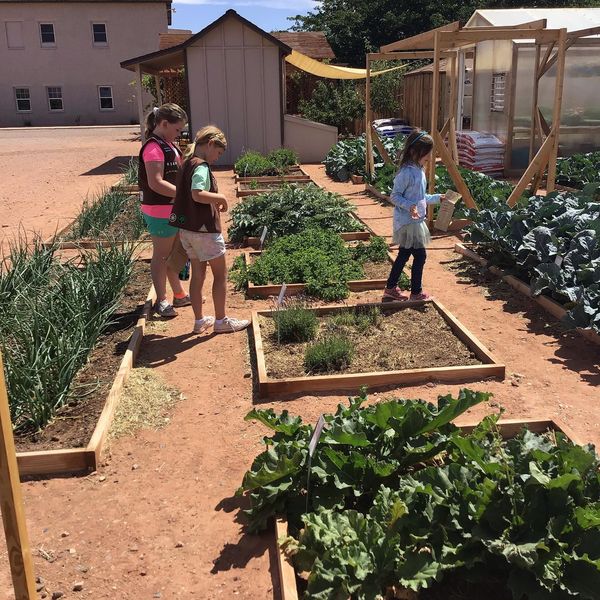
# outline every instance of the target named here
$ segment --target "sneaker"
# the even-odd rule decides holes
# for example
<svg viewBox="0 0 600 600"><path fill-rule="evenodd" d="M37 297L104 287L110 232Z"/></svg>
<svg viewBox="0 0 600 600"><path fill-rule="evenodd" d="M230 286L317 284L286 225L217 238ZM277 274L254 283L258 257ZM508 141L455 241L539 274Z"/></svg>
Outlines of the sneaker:
<svg viewBox="0 0 600 600"><path fill-rule="evenodd" d="M404 294L399 287L389 289L385 288L383 295L383 299L389 299L399 301L408 301L408 295Z"/></svg>
<svg viewBox="0 0 600 600"><path fill-rule="evenodd" d="M185 295L184 297L178 298L174 297L173 301L172 306L176 308L179 308L191 305L191 300L189 295Z"/></svg>
<svg viewBox="0 0 600 600"><path fill-rule="evenodd" d="M214 333L228 333L240 331L246 328L250 325L250 320L241 319L243 320L228 317L224 317L221 322L215 322L214 327Z"/></svg>
<svg viewBox="0 0 600 600"><path fill-rule="evenodd" d="M215 322L215 318L212 316L206 316L200 320L196 320L193 329L193 333L198 334L202 333L208 329L209 327L213 326Z"/></svg>
<svg viewBox="0 0 600 600"><path fill-rule="evenodd" d="M160 301L162 302L154 304L154 312L162 317L167 318L172 318L177 316L179 314L175 310L171 304L169 304L167 300Z"/></svg>
<svg viewBox="0 0 600 600"><path fill-rule="evenodd" d="M430 300L434 297L433 296L427 293L422 291L421 293L417 294L412 294L411 292L410 299L412 301L425 301Z"/></svg>

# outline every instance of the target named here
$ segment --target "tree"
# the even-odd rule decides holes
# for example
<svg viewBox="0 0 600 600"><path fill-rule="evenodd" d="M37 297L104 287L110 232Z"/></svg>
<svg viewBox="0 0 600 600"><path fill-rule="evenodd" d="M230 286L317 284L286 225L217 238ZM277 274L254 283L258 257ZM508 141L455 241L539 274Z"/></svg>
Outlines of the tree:
<svg viewBox="0 0 600 600"><path fill-rule="evenodd" d="M453 21L459 20L464 24L476 9L491 8L517 8L523 5L523 0L466 0L462 3L458 0L413 0L409 2L401 2L397 0L321 0L314 11L290 18L294 23L292 29L296 31L323 31L339 61L353 66L364 66L366 53L378 50L380 46L436 28ZM600 0L529 0L528 5L535 8L590 7L600 6Z"/></svg>

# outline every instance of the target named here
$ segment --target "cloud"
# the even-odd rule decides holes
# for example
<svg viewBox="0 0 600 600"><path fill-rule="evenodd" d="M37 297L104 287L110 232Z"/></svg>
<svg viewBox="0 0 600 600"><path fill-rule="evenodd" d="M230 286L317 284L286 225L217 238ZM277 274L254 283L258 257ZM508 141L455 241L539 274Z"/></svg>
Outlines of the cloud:
<svg viewBox="0 0 600 600"><path fill-rule="evenodd" d="M237 6L250 7L259 7L286 10L293 12L301 12L304 10L311 10L316 8L318 3L313 0L294 0L293 9L291 9L289 0L198 0L174 0L174 4L199 5L205 5L226 6L234 8Z"/></svg>

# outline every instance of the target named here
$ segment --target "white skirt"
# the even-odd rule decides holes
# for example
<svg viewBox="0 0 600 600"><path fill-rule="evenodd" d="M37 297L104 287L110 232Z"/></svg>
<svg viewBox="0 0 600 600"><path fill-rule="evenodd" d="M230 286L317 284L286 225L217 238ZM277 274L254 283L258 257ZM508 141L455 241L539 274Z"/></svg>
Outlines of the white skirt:
<svg viewBox="0 0 600 600"><path fill-rule="evenodd" d="M393 243L398 245L402 248L426 248L429 244L431 240L429 230L425 222L421 221L422 222L411 223L403 226L393 232Z"/></svg>

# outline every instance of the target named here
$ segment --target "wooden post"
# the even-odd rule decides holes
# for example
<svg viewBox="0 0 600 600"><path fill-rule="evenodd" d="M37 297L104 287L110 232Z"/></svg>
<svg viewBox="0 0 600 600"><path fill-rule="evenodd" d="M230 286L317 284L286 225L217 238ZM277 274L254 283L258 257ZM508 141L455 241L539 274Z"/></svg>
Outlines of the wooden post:
<svg viewBox="0 0 600 600"><path fill-rule="evenodd" d="M449 130L449 136L450 146L454 159L458 164L459 160L456 133L456 117L458 110L458 74L457 70L458 64L457 55L455 52L450 60L451 88L449 114L450 119Z"/></svg>
<svg viewBox="0 0 600 600"><path fill-rule="evenodd" d="M392 165L394 164L394 162L387 151L381 140L377 131L371 128L371 137L373 142L380 153L384 161L384 163Z"/></svg>
<svg viewBox="0 0 600 600"><path fill-rule="evenodd" d="M366 62L366 71L365 98L365 125L366 147L366 165L365 165L367 174L371 176L375 176L375 169L373 155L372 130L371 90L371 76L370 57L367 53Z"/></svg>
<svg viewBox="0 0 600 600"><path fill-rule="evenodd" d="M436 139L436 134L439 138L438 127L439 99L440 95L440 43L439 32L436 31L434 35L434 54L432 88L432 103L431 126L431 132L434 142L433 150L428 168L429 175L428 182L429 193L434 193L435 189L435 175L437 150L438 143ZM427 219L431 229L433 223L433 206L428 204L427 213ZM443 139L441 142L443 146Z"/></svg>
<svg viewBox="0 0 600 600"><path fill-rule="evenodd" d="M535 59L534 66L534 76L532 97L531 118L531 130L529 150L529 162L533 161L534 154L536 147L537 134L536 133L538 103L539 87L539 79L538 74L540 65L541 45L536 43Z"/></svg>
<svg viewBox="0 0 600 600"><path fill-rule="evenodd" d="M557 55L557 68L552 127L552 133L554 133L554 144L549 155L547 185L547 191L551 192L555 189L556 167L556 161L558 153L559 143L561 114L564 78L567 30L564 28L559 31Z"/></svg>
<svg viewBox="0 0 600 600"><path fill-rule="evenodd" d="M32 560L25 518L15 449L2 358L0 354L0 487L1 509L12 578L16 600L33 600L37 597Z"/></svg>
<svg viewBox="0 0 600 600"><path fill-rule="evenodd" d="M145 119L143 101L143 97L142 74L141 65L137 64L136 67L136 96L139 120L140 124L140 128L141 142L143 143L145 140Z"/></svg>

